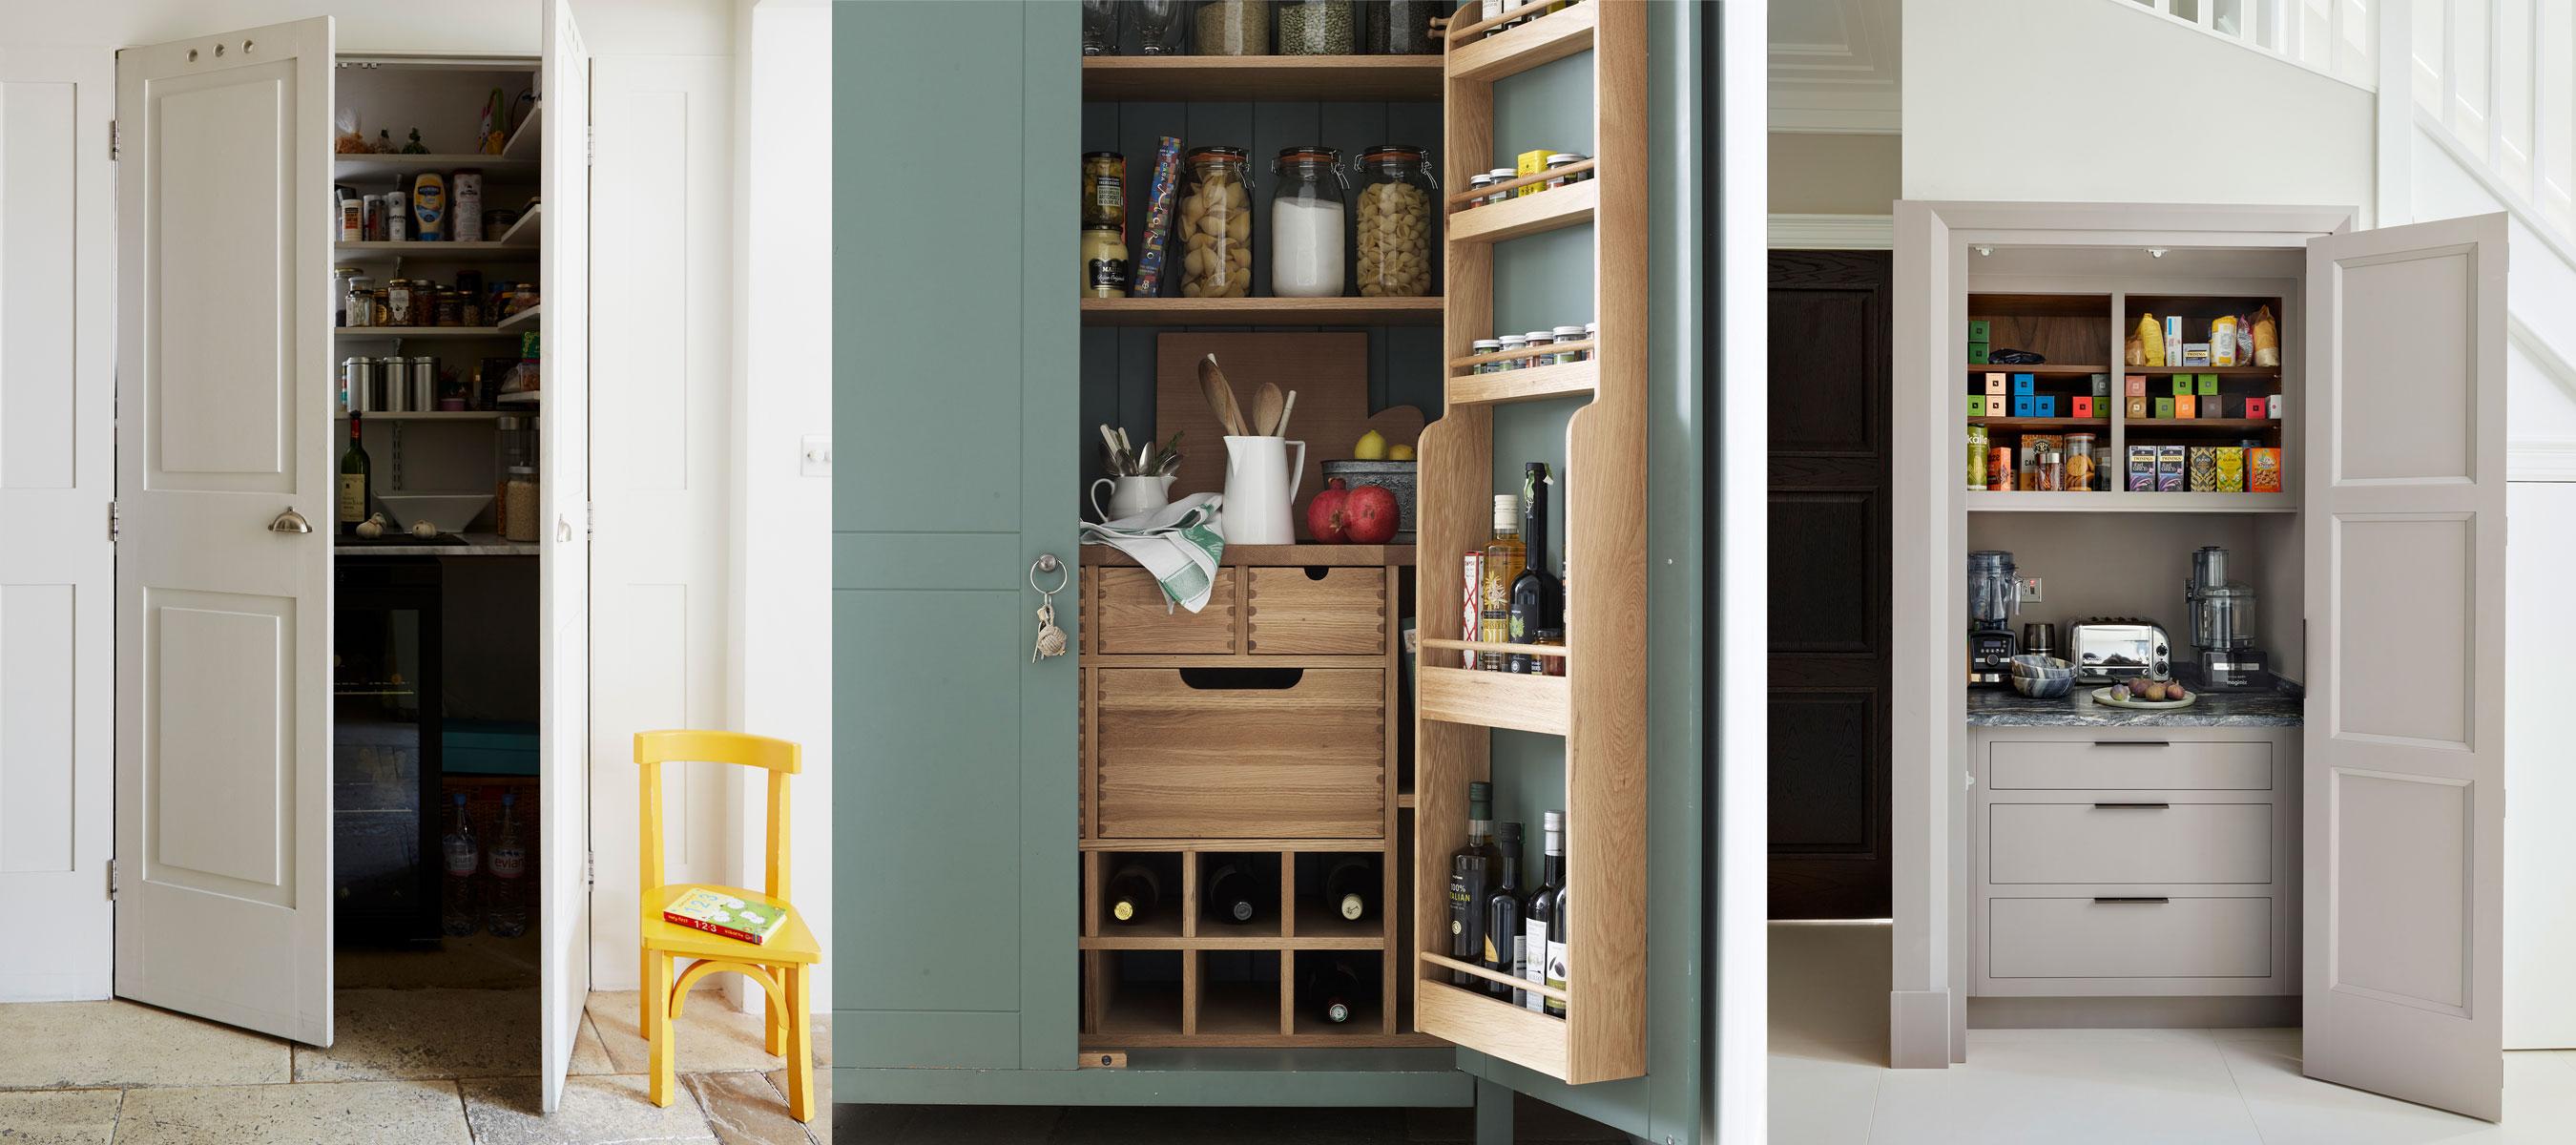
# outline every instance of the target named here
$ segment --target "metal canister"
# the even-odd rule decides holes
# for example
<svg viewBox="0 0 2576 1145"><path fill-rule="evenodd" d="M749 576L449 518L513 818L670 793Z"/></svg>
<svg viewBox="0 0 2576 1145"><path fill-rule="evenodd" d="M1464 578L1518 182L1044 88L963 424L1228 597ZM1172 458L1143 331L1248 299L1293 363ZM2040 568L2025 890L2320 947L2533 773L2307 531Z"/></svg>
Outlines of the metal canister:
<svg viewBox="0 0 2576 1145"><path fill-rule="evenodd" d="M387 356L376 359L376 388L371 410L386 412L409 412L408 388L400 383L408 370L407 359L399 356Z"/></svg>
<svg viewBox="0 0 2576 1145"><path fill-rule="evenodd" d="M408 358L408 371L405 382L408 392L408 409L412 411L430 411L436 408L436 391L438 372L437 358L423 355Z"/></svg>
<svg viewBox="0 0 2576 1145"><path fill-rule="evenodd" d="M376 361L365 357L349 357L342 364L341 413L366 413L377 411L378 374Z"/></svg>

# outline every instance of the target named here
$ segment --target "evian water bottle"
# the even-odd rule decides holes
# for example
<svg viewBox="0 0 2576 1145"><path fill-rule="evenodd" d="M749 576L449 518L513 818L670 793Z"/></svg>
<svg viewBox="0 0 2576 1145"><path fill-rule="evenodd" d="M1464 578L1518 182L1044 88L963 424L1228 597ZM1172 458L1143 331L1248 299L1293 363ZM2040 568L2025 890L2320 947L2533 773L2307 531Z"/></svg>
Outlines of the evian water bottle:
<svg viewBox="0 0 2576 1145"><path fill-rule="evenodd" d="M442 930L447 936L461 937L473 934L477 929L477 917L473 901L473 880L479 865L479 847L466 810L467 795L458 792L452 797L455 814L454 828L442 837L441 846L444 872L442 882Z"/></svg>
<svg viewBox="0 0 2576 1145"><path fill-rule="evenodd" d="M517 835L514 816L516 793L504 793L503 798L503 820L500 834L490 851L489 868L492 879L487 922L489 931L496 936L513 937L524 934L527 928L526 854Z"/></svg>

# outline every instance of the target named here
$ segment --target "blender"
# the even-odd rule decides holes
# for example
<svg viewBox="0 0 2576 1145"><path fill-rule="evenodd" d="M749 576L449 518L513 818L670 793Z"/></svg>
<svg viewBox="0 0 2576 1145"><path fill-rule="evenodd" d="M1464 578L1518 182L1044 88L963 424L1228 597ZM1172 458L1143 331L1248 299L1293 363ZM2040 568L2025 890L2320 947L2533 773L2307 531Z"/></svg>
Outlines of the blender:
<svg viewBox="0 0 2576 1145"><path fill-rule="evenodd" d="M2010 627L2010 615L2018 609L2018 585L2012 552L1984 550L1969 553L1967 590L1970 627L1967 637L1967 684L1972 687L2008 687L2010 680L2010 660L2018 652L2018 642Z"/></svg>
<svg viewBox="0 0 2576 1145"><path fill-rule="evenodd" d="M2227 579L2228 551L2221 546L2206 546L2195 551L2191 578L2186 587L2186 599L2196 656L2204 690L2253 690L2267 687L2264 653L2252 646L2255 617L2255 592L2247 585Z"/></svg>

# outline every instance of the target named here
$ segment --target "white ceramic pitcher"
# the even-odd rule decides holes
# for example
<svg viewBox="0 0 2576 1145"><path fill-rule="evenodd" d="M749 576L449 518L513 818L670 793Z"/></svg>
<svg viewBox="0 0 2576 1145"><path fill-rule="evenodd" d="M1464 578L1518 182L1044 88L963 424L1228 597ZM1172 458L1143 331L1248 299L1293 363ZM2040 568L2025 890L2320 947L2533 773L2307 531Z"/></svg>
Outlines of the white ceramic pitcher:
<svg viewBox="0 0 2576 1145"><path fill-rule="evenodd" d="M1301 482L1307 443L1273 436L1228 436L1224 438L1228 453L1223 500L1222 529L1227 544L1293 544L1296 540L1291 508ZM1290 462L1287 449L1295 447L1295 460Z"/></svg>
<svg viewBox="0 0 2576 1145"><path fill-rule="evenodd" d="M1096 479L1088 492L1091 505L1101 522L1105 523L1153 512L1169 505L1168 490L1177 479L1177 475L1103 477ZM1102 507L1099 496L1103 485L1111 486L1111 496L1106 508Z"/></svg>

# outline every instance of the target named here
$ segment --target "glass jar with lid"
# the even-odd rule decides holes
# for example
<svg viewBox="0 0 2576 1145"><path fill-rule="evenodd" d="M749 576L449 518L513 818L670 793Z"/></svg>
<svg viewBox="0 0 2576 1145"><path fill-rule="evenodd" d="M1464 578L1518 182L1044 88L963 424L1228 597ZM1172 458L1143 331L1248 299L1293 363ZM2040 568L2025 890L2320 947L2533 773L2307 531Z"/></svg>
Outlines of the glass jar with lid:
<svg viewBox="0 0 2576 1145"><path fill-rule="evenodd" d="M532 466L515 466L508 469L504 484L502 523L506 540L520 544L539 541L540 488L536 471Z"/></svg>
<svg viewBox="0 0 2576 1145"><path fill-rule="evenodd" d="M1203 55L1242 56L1267 55L1270 51L1270 0L1208 0L1198 6L1193 19L1193 53Z"/></svg>
<svg viewBox="0 0 2576 1145"><path fill-rule="evenodd" d="M1184 297L1248 297L1250 288L1253 221L1251 198L1253 188L1246 151L1240 148L1212 146L1192 149L1187 160L1187 187L1179 206L1178 229L1182 239L1182 293Z"/></svg>
<svg viewBox="0 0 2576 1145"><path fill-rule="evenodd" d="M1362 296L1421 297L1432 294L1431 220L1438 189L1422 147L1380 144L1363 152L1359 166L1359 188L1354 231L1354 258L1358 290Z"/></svg>
<svg viewBox="0 0 2576 1145"><path fill-rule="evenodd" d="M1271 195L1269 265L1272 294L1279 297L1339 297L1345 292L1346 185L1337 150L1325 147L1294 147L1281 150L1272 167L1277 178Z"/></svg>
<svg viewBox="0 0 2576 1145"><path fill-rule="evenodd" d="M1109 227L1095 227L1084 230L1080 247L1081 293L1085 298L1126 298L1129 292L1129 258L1123 230Z"/></svg>
<svg viewBox="0 0 2576 1145"><path fill-rule="evenodd" d="M343 325L355 327L375 326L375 288L371 278L353 275L348 278L346 284L346 295L343 301L344 319Z"/></svg>
<svg viewBox="0 0 2576 1145"><path fill-rule="evenodd" d="M1362 5L1362 50L1367 54L1432 54L1441 51L1442 41L1431 32L1430 22L1436 16L1445 14L1454 6L1423 0L1382 0Z"/></svg>
<svg viewBox="0 0 2576 1145"><path fill-rule="evenodd" d="M1355 53L1357 41L1356 12L1352 0L1277 0L1274 21L1277 31L1277 53L1283 55L1349 55Z"/></svg>
<svg viewBox="0 0 2576 1145"><path fill-rule="evenodd" d="M1109 151L1096 151L1083 155L1082 178L1082 224L1084 228L1124 228L1126 224L1125 184L1126 166L1123 154Z"/></svg>

